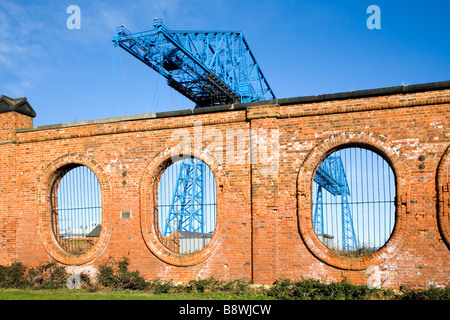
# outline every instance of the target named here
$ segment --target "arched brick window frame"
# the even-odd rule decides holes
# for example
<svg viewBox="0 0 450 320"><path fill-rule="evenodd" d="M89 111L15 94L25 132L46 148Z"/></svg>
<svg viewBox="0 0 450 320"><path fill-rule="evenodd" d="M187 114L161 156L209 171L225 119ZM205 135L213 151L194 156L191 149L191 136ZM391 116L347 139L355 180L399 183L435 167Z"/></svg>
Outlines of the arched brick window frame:
<svg viewBox="0 0 450 320"><path fill-rule="evenodd" d="M55 260L63 264L70 265L81 265L91 261L97 257L104 249L109 241L111 226L109 210L109 204L112 198L112 189L107 175L103 168L93 159L85 155L77 153L71 153L58 158L47 166L44 171L38 178L38 207L37 214L38 228L42 243L48 254ZM58 171L65 166L74 164L82 165L89 168L96 176L99 182L102 196L102 227L99 238L95 245L88 251L79 255L70 254L63 249L58 242L54 234L51 223L51 190L53 182Z"/></svg>
<svg viewBox="0 0 450 320"><path fill-rule="evenodd" d="M450 146L448 146L438 166L437 175L437 183L438 205L438 223L440 231L445 242L448 248L450 249Z"/></svg>
<svg viewBox="0 0 450 320"><path fill-rule="evenodd" d="M364 270L373 265L377 265L394 256L401 246L406 235L406 222L409 209L409 176L408 167L398 152L384 137L374 134L363 132L346 132L330 136L322 141L311 150L303 162L299 171L297 183L298 221L300 234L307 248L319 259L325 263L344 270ZM337 149L351 146L358 146L376 151L386 159L391 166L395 176L396 184L396 204L395 225L391 237L382 248L366 256L357 258L340 256L329 249L318 239L313 228L312 217L312 184L315 173L318 167L327 156Z"/></svg>
<svg viewBox="0 0 450 320"><path fill-rule="evenodd" d="M157 189L160 177L171 161L173 156L180 154L176 147L166 149L158 154L149 164L144 173L140 185L141 217L141 230L144 241L151 252L161 260L166 263L177 266L192 266L204 262L218 250L222 244L225 228L226 204L226 196L227 190L226 175L221 164L213 157L209 154L200 150L192 150L183 156L192 156L202 161L209 166L213 173L216 181L216 227L211 241L201 250L191 254L184 254L173 252L162 243L158 237L158 232L155 221L154 211L156 203Z"/></svg>

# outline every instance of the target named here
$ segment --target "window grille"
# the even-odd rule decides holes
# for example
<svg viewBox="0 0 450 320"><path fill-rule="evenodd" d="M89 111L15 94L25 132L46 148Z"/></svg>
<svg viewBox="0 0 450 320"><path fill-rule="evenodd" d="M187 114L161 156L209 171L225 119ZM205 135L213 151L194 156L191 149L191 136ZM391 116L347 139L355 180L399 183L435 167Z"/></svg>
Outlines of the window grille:
<svg viewBox="0 0 450 320"><path fill-rule="evenodd" d="M392 168L382 156L375 152L365 148L357 147L349 147L332 152L320 165L315 174L313 184L313 205L312 209L314 230L319 239L329 248L341 254L348 255L363 255L368 254L379 249L389 240L395 224L395 199L396 191L394 174Z"/></svg>
<svg viewBox="0 0 450 320"><path fill-rule="evenodd" d="M155 219L159 231L158 235L162 243L173 252L185 254L195 253L203 248L210 242L216 227L216 184L214 175L210 168L202 161L194 158L190 158L175 162L166 169L161 176L158 186L157 206L155 209Z"/></svg>
<svg viewBox="0 0 450 320"><path fill-rule="evenodd" d="M100 183L95 175L88 167L80 165L69 165L62 168L56 173L51 192L52 226L55 237L62 248L71 254L78 255L88 251L96 242L100 235L102 218L101 195Z"/></svg>

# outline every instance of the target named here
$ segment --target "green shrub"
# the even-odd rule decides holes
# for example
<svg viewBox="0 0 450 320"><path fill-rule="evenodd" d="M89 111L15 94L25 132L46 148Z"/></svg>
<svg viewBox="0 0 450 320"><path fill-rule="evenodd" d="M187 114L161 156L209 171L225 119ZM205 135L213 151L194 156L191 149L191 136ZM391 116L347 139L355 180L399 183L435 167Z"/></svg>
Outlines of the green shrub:
<svg viewBox="0 0 450 320"><path fill-rule="evenodd" d="M218 292L220 289L221 285L220 281L217 280L211 277L211 278L206 279L190 280L188 283L187 287L188 291L205 292Z"/></svg>
<svg viewBox="0 0 450 320"><path fill-rule="evenodd" d="M229 282L220 281L212 277L207 279L203 279L191 280L184 286L179 290L186 292L199 292L201 293L206 292L210 292L215 293L222 292L233 293L231 294L241 295L249 293L254 293L256 290L251 289L250 283L242 280L233 280Z"/></svg>
<svg viewBox="0 0 450 320"><path fill-rule="evenodd" d="M28 284L25 277L27 270L25 266L21 262L17 262L8 267L6 266L0 266L0 288L25 288Z"/></svg>
<svg viewBox="0 0 450 320"><path fill-rule="evenodd" d="M184 291L177 286L171 281L168 281L157 279L154 280L150 281L147 284L147 290L152 293L155 294L173 293L178 292Z"/></svg>
<svg viewBox="0 0 450 320"><path fill-rule="evenodd" d="M378 289L370 289L365 286L359 285L354 285L344 281L337 283L324 284L317 280L310 279L297 282L293 282L289 280L282 280L276 281L272 287L268 291L267 295L280 300L363 300L376 298L379 299L383 297L383 291Z"/></svg>
<svg viewBox="0 0 450 320"><path fill-rule="evenodd" d="M4 266L0 266L0 288L22 288L45 289L56 289L63 288L66 284L67 279L69 275L66 273L65 268L54 263L49 263L39 266L27 269L22 263L17 262L8 267Z"/></svg>
<svg viewBox="0 0 450 320"><path fill-rule="evenodd" d="M228 292L235 294L241 295L249 293L253 291L250 285L250 283L242 280L233 280L229 282L225 282L222 287L222 290Z"/></svg>
<svg viewBox="0 0 450 320"><path fill-rule="evenodd" d="M97 276L98 283L103 286L108 287L114 287L115 280L114 271L113 267L106 265L101 265L99 268L99 272Z"/></svg>
<svg viewBox="0 0 450 320"><path fill-rule="evenodd" d="M106 264L99 267L98 282L99 284L116 290L122 290L126 289L131 290L145 290L148 285L144 278L136 271L132 272L128 270L129 263L127 257L118 263L118 269L116 270L111 266Z"/></svg>
<svg viewBox="0 0 450 320"><path fill-rule="evenodd" d="M435 288L437 287L426 289L405 289L401 291L400 299L403 300L450 300L450 286L446 286L445 288Z"/></svg>
<svg viewBox="0 0 450 320"><path fill-rule="evenodd" d="M36 267L30 268L27 273L26 281L29 287L36 289L58 289L63 288L66 286L69 275L63 266L59 266L55 263L49 263Z"/></svg>

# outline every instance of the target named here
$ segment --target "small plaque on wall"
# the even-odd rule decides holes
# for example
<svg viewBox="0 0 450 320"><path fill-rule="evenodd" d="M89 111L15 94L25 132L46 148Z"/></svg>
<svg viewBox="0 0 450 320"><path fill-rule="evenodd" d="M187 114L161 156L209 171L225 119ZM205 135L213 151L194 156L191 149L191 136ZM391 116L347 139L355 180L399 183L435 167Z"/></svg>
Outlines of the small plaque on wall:
<svg viewBox="0 0 450 320"><path fill-rule="evenodd" d="M121 219L130 219L131 217L131 211L121 211L120 215Z"/></svg>

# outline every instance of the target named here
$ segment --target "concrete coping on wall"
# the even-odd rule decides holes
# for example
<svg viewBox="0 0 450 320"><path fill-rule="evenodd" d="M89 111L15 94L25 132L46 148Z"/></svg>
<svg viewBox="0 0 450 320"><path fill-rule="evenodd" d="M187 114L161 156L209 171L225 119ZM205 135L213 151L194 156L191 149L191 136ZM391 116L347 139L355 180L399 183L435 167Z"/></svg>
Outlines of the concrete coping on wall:
<svg viewBox="0 0 450 320"><path fill-rule="evenodd" d="M277 105L281 106L288 105L295 105L321 102L337 100L353 99L402 94L450 89L450 81L435 82L412 85L405 85L373 89L361 90L337 93L307 96L299 97L276 99L244 103L239 103L216 106L155 113L151 113L93 120L82 121L41 126L28 128L20 128L16 129L16 133L22 133L46 130L60 129L72 127L112 123L119 122L163 118L175 117L204 114L237 110L244 110L253 107L268 105Z"/></svg>

